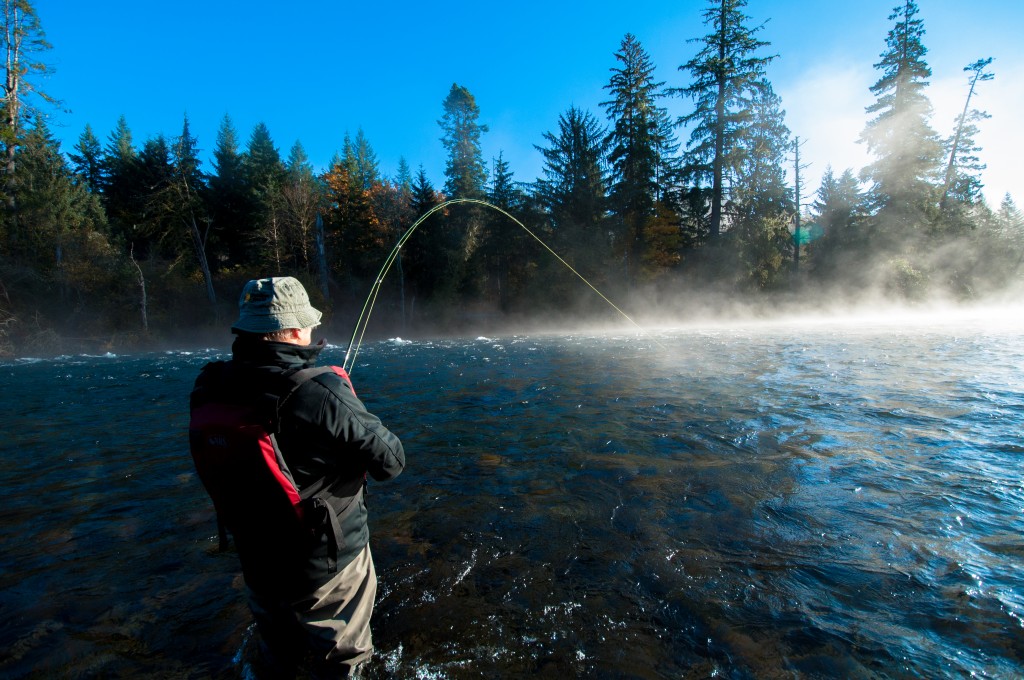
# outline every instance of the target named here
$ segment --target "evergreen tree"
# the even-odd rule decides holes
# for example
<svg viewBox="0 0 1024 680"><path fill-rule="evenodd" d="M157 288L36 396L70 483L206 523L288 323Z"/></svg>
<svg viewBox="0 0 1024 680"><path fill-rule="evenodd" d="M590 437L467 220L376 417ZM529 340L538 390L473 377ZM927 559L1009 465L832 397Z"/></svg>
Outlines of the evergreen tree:
<svg viewBox="0 0 1024 680"><path fill-rule="evenodd" d="M103 203L112 232L117 238L123 240L126 249L130 249L143 211L142 199L143 187L140 170L140 159L125 117L122 115L108 138L101 164L101 191Z"/></svg>
<svg viewBox="0 0 1024 680"><path fill-rule="evenodd" d="M680 217L681 247L685 250L695 251L709 239L711 233L710 224L710 217L712 198L712 191L708 188L698 184L686 188L681 193L678 210Z"/></svg>
<svg viewBox="0 0 1024 680"><path fill-rule="evenodd" d="M251 216L255 213L253 200L246 178L243 155L239 149L236 131L229 116L225 115L218 130L212 157L213 174L209 177L206 199L212 230L214 259L228 266L242 264L246 255Z"/></svg>
<svg viewBox="0 0 1024 680"><path fill-rule="evenodd" d="M627 278L634 281L641 256L645 249L644 237L647 220L654 215L655 203L660 192L658 181L666 164L661 157L661 152L672 144L671 139L664 139L666 113L656 102L664 83L653 81L654 65L633 34L627 34L615 56L622 66L613 69L611 81L606 87L614 98L602 103L613 125L608 138L612 182L608 206L626 228L623 249L628 270Z"/></svg>
<svg viewBox="0 0 1024 680"><path fill-rule="evenodd" d="M497 298L500 308L507 311L511 303L512 286L522 281L528 245L525 240L526 235L508 216L490 210L487 214L477 253L477 272L481 279L481 286ZM525 196L515 179L508 163L501 153L492 163L492 181L486 197L488 202L512 214L519 213L525 201Z"/></svg>
<svg viewBox="0 0 1024 680"><path fill-rule="evenodd" d="M425 170L421 164L418 170L412 185L411 184L412 196L412 210L416 219L424 215L443 201L443 197L436 191L426 174Z"/></svg>
<svg viewBox="0 0 1024 680"><path fill-rule="evenodd" d="M940 208L946 210L950 199L962 205L973 205L981 196L982 183L980 179L980 172L985 169L978 156L980 150L975 141L975 136L978 132L977 123L991 116L986 113L969 107L978 82L991 80L995 75L985 70L992 62L992 57L974 62L963 69L972 73L969 79L969 89L963 110L955 122L955 132L947 144L948 158L944 179Z"/></svg>
<svg viewBox="0 0 1024 680"><path fill-rule="evenodd" d="M266 125L260 121L253 129L243 159L242 165L250 188L258 193L266 191L268 187L275 187L280 185L285 169L278 150L273 141Z"/></svg>
<svg viewBox="0 0 1024 680"><path fill-rule="evenodd" d="M201 169L201 164L199 157L198 139L191 134L189 119L186 114L183 120L182 130L180 135L174 140L172 148L172 156L176 178L181 184L181 200L187 202L187 208L198 211L203 208L200 199L200 194L206 189L207 177Z"/></svg>
<svg viewBox="0 0 1024 680"><path fill-rule="evenodd" d="M401 187L404 191L408 191L411 199L411 195L413 179L410 167L404 156L399 158L398 169L395 178L395 184Z"/></svg>
<svg viewBox="0 0 1024 680"><path fill-rule="evenodd" d="M173 202L169 195L174 173L170 144L162 133L144 142L138 158L138 184L140 192L138 198L138 211L128 233L130 248L144 259L155 254L174 261L182 254L183 241L179 237L181 233L176 224Z"/></svg>
<svg viewBox="0 0 1024 680"><path fill-rule="evenodd" d="M592 227L604 220L607 204L607 181L604 163L608 147L607 133L594 116L575 107L571 108L558 119L558 135L547 131L543 136L550 146L537 148L546 160L543 169L544 178L538 180L534 191L540 203L551 216L553 229L557 232Z"/></svg>
<svg viewBox="0 0 1024 680"><path fill-rule="evenodd" d="M394 193L394 213L389 218L395 226L395 234L399 237L405 234L419 216L415 212L414 202L413 179L409 166L404 157L400 157L396 176L393 183ZM396 262L398 284L399 310L403 333L409 320L409 310L406 299L405 256L402 250L397 253Z"/></svg>
<svg viewBox="0 0 1024 680"><path fill-rule="evenodd" d="M656 138L656 151L659 161L656 171L655 181L656 189L655 197L657 202L670 207L674 210L679 210L682 204L684 192L680 190L679 184L682 172L681 160L678 154L680 144L675 132L676 124L667 108L657 108L655 112L658 131Z"/></svg>
<svg viewBox="0 0 1024 680"><path fill-rule="evenodd" d="M764 79L755 89L750 102L750 118L737 164L733 199L739 219L746 220L792 214L794 207L792 191L787 185L785 164L788 150L792 148L789 130L785 123L785 113L781 107L781 98L776 95L768 82Z"/></svg>
<svg viewBox="0 0 1024 680"><path fill-rule="evenodd" d="M74 153L68 155L72 163L73 172L85 185L89 191L97 192L101 190L103 184L102 171L103 152L102 147L89 124L87 124L74 149Z"/></svg>
<svg viewBox="0 0 1024 680"><path fill-rule="evenodd" d="M554 248L588 277L599 273L609 254L609 243L605 226L607 199L607 184L604 164L609 142L607 132L593 115L571 106L568 111L559 117L557 135L547 131L543 136L550 146L538 148L545 160L543 171L544 177L535 184L536 199L549 218Z"/></svg>
<svg viewBox="0 0 1024 680"><path fill-rule="evenodd" d="M973 255L974 263L973 278L982 293L1016 291L1024 281L1022 266L1024 262L1024 216L1014 203L1010 195L1006 193L997 210L991 211L982 203L975 206L964 206L972 219L974 230L951 243L949 248L956 253L956 264L962 268L963 261ZM965 244L973 245L975 253L965 252Z"/></svg>
<svg viewBox="0 0 1024 680"><path fill-rule="evenodd" d="M207 178L200 168L198 141L191 133L187 114L184 119L181 135L175 139L172 151L173 175L171 179L169 195L174 202L171 210L177 218L179 229L189 236L196 261L204 280L207 297L215 317L217 301L213 285L213 279L207 254L207 237L210 223L205 211L205 206L202 197L206 191Z"/></svg>
<svg viewBox="0 0 1024 680"><path fill-rule="evenodd" d="M286 174L282 192L285 208L285 233L287 237L288 259L294 266L305 269L311 273L315 271L313 252L315 247L315 236L314 232L317 215L323 202L323 190L321 184L317 179L303 147L300 142L296 142L291 149L286 166Z"/></svg>
<svg viewBox="0 0 1024 680"><path fill-rule="evenodd" d="M454 288L454 278L459 268L460 240L449 221L436 214L426 221L412 234L403 250L403 263L410 317L414 316L416 307L435 299L444 302ZM412 186L412 211L418 220L444 201L444 197L435 190L421 165Z"/></svg>
<svg viewBox="0 0 1024 680"><path fill-rule="evenodd" d="M743 275L757 288L777 287L783 280L783 264L788 261L793 245L787 230L794 213L793 195L786 181L785 165L788 150L792 148L789 130L785 123L780 99L765 79L754 88L750 104L750 121L743 140L742 152L736 170L735 186L732 193L737 231L737 243Z"/></svg>
<svg viewBox="0 0 1024 680"><path fill-rule="evenodd" d="M86 333L98 330L106 319L101 304L117 298L109 282L116 280L120 269L119 257L107 240L104 213L98 197L76 181L60 150L41 117L37 116L34 124L26 128L16 159L22 181L18 183L19 220L25 231L26 247L18 263L33 274L20 292L22 298L46 300L49 307L60 310L54 320L67 329ZM65 304L57 306L51 304L57 300Z"/></svg>
<svg viewBox="0 0 1024 680"><path fill-rule="evenodd" d="M198 143L191 133L188 118L185 116L181 134L169 144L163 134L147 140L140 155L140 176L145 190L140 237L134 252L145 252L146 240L157 248L156 252L176 265L191 262L204 281L207 298L211 305L216 305L211 273L206 254L206 235L208 223L202 198L206 179L200 168Z"/></svg>
<svg viewBox="0 0 1024 680"><path fill-rule="evenodd" d="M450 91L443 104L444 116L439 122L443 132L442 142L448 154L445 172L446 179L445 192L450 198L481 198L484 193L487 176L480 145L481 135L487 131L487 126L479 123L479 109L473 96L465 87L453 84Z"/></svg>
<svg viewBox="0 0 1024 680"><path fill-rule="evenodd" d="M508 211L517 209L525 198L522 190L514 178L514 174L509 164L504 158L503 153L499 153L498 157L492 161L493 169L492 180L487 192L487 201L496 206Z"/></svg>
<svg viewBox="0 0 1024 680"><path fill-rule="evenodd" d="M475 99L466 87L453 84L443 104L444 116L439 122L443 132L442 142L447 152L445 193L451 199L483 199L486 191L487 174L480 144L481 138L487 127L478 122L480 113ZM486 220L480 207L475 205L453 205L443 217L446 224L442 231L447 259L445 269L450 274L435 291L434 296L440 301L451 301L460 289L468 295L474 292L475 283L471 271L466 269L466 265L479 243L480 234Z"/></svg>
<svg viewBox="0 0 1024 680"><path fill-rule="evenodd" d="M283 218L283 197L281 192L284 180L285 168L278 151L265 124L260 122L254 128L243 156L243 172L250 195L251 211L247 227L249 243L254 247L253 260L260 265L277 272L281 261Z"/></svg>
<svg viewBox="0 0 1024 680"><path fill-rule="evenodd" d="M355 142L351 146L351 161L355 179L360 187L365 191L370 191L379 181L379 166L376 155L361 127L357 132Z"/></svg>
<svg viewBox="0 0 1024 680"><path fill-rule="evenodd" d="M1005 236L1008 242L1015 244L1015 249L1021 252L1024 258L1024 214L1016 206L1011 196L1008 192L1002 200L997 215L1000 230Z"/></svg>
<svg viewBox="0 0 1024 680"><path fill-rule="evenodd" d="M881 235L887 237L882 244L887 250L899 242L906 242L931 220L936 197L935 182L941 148L936 135L929 124L932 108L925 91L931 71L924 59L927 51L922 42L924 33L923 22L917 18L918 9L914 0L904 0L888 18L895 23L886 40L887 48L875 66L883 74L870 89L878 100L866 109L869 114L877 114L867 125L861 137L876 158L861 174L872 182L871 199L876 212Z"/></svg>
<svg viewBox="0 0 1024 680"><path fill-rule="evenodd" d="M414 180L409 166L404 157L400 157L396 176L394 182L397 191L398 213L398 234L402 235L409 229L419 216L417 212L416 199L414 189ZM398 264L400 271L402 267L402 254L399 253Z"/></svg>
<svg viewBox="0 0 1024 680"><path fill-rule="evenodd" d="M812 271L818 279L840 281L850 278L853 273L863 272L863 264L851 266L862 254L865 246L864 226L867 215L866 199L861 193L858 181L852 169L846 169L838 178L830 165L824 175L812 206L813 218L822 230L822 236L807 247Z"/></svg>
<svg viewBox="0 0 1024 680"><path fill-rule="evenodd" d="M16 165L17 149L22 142L24 123L36 118L40 111L33 103L34 97L51 104L55 101L37 86L35 79L44 79L51 69L37 57L51 48L32 3L27 0L0 0L0 40L5 52L3 72L2 97L0 101L0 142L4 155L4 189L6 193L7 218L6 225L8 242L16 246L21 234L17 219L16 195L17 191Z"/></svg>
<svg viewBox="0 0 1024 680"><path fill-rule="evenodd" d="M747 24L749 17L742 12L747 0L708 0L708 7L704 13L704 23L712 28L711 32L698 41L704 44L699 54L678 69L690 73L693 80L686 88L674 88L671 92L691 97L695 105L693 112L682 117L681 121L692 128L685 158L685 172L696 186L710 184L710 214L709 229L711 238L717 238L723 226L723 206L728 198L726 188L731 175L743 157L744 139L752 113L751 100L763 81L766 66L775 56L756 56L757 51L770 44L755 37L761 26L750 28Z"/></svg>

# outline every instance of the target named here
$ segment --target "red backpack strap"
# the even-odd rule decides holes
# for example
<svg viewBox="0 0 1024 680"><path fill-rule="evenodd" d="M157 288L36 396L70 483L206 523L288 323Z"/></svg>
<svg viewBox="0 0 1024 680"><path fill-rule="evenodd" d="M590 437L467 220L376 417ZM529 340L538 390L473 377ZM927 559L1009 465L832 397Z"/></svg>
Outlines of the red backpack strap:
<svg viewBox="0 0 1024 680"><path fill-rule="evenodd" d="M331 370L342 379L352 392L354 397L356 394L350 376L344 368L339 366L330 366Z"/></svg>

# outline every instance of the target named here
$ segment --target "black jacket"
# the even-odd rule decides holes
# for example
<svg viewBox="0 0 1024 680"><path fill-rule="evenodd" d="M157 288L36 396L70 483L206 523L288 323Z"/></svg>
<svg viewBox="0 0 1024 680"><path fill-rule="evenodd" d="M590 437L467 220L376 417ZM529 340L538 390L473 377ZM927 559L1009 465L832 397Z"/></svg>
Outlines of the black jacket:
<svg viewBox="0 0 1024 680"><path fill-rule="evenodd" d="M256 550L239 545L239 555L248 586L258 592L292 597L315 590L351 561L366 546L369 536L364 495L359 493L368 474L380 482L396 477L404 470L405 456L401 441L370 413L355 395L349 381L330 371L305 382L280 405L277 443L300 491L324 478L327 498L341 515L339 550L335 553L327 534L332 530L326 511L309 519L320 526L318 542L300 549L290 548L286 557L272 546L256 546ZM197 378L192 402L201 394L240 402L269 390L286 371L314 366L323 345L307 346L265 341L240 335L232 346L233 360L206 366ZM355 505L341 513L352 501Z"/></svg>

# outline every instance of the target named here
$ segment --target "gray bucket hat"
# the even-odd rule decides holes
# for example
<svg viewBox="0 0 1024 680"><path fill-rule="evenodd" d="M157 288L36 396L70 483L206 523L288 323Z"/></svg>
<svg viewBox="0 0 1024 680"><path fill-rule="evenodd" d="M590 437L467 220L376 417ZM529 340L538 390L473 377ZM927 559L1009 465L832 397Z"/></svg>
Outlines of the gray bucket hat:
<svg viewBox="0 0 1024 680"><path fill-rule="evenodd" d="M306 291L300 282L293 277L274 277L249 281L244 287L239 302L239 318L232 327L232 331L238 331L262 334L284 329L301 329L319 326L322 313L311 305Z"/></svg>

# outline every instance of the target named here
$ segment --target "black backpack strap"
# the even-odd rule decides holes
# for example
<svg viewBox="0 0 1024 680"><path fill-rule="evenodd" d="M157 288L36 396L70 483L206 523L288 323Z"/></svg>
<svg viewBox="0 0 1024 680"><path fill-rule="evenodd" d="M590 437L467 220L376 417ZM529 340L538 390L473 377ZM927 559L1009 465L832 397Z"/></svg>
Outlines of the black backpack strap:
<svg viewBox="0 0 1024 680"><path fill-rule="evenodd" d="M328 498L317 496L313 499L314 506L323 508L329 520L330 532L326 532L328 543L328 573L335 573L337 569L337 556L345 546L344 535L342 529L342 521L359 507L358 502L363 493L366 484L361 484L355 495L351 497L339 512Z"/></svg>
<svg viewBox="0 0 1024 680"><path fill-rule="evenodd" d="M328 543L328 571L334 574L337 570L337 556L345 545L341 522L359 507L359 500L365 490L365 481L343 507L339 509L329 500L336 497L323 493L329 485L327 477L321 477L300 491L300 498L304 501L312 499L313 506L323 508L329 521L330 530L326 531ZM272 436L277 432L281 407L289 397L297 391L304 383L321 375L337 372L330 366L301 368L284 375L292 385L277 399L274 411Z"/></svg>
<svg viewBox="0 0 1024 680"><path fill-rule="evenodd" d="M264 410L270 421L270 432L275 433L279 431L280 413L281 406L306 382L324 374L334 372L331 367L325 366L323 367L310 367L287 371L281 374L280 378L286 381L282 389L267 393L263 395L264 404Z"/></svg>

